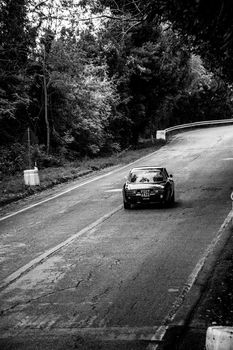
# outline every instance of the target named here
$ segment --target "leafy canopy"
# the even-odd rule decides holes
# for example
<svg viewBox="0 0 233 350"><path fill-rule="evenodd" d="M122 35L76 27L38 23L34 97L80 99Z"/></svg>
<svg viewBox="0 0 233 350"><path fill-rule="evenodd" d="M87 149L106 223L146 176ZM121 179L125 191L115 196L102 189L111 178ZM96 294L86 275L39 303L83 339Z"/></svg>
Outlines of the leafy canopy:
<svg viewBox="0 0 233 350"><path fill-rule="evenodd" d="M232 24L233 12L233 4L232 0L220 0L216 1L208 0L150 0L146 1L142 0L121 0L117 1L111 0L100 0L102 7L110 7L115 17L122 13L131 13L133 19L143 21L155 21L164 22L169 21L175 30L179 30L182 35L187 38L195 50L213 67L230 80L233 81L233 28Z"/></svg>

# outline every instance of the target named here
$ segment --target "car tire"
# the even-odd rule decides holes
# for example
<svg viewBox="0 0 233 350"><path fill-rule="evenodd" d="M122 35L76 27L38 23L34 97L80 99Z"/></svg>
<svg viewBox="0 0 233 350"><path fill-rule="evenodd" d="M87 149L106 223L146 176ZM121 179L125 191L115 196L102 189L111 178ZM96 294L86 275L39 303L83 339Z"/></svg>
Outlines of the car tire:
<svg viewBox="0 0 233 350"><path fill-rule="evenodd" d="M130 209L131 208L131 204L127 202L124 201L123 203L124 209Z"/></svg>
<svg viewBox="0 0 233 350"><path fill-rule="evenodd" d="M175 203L175 191L173 191L173 193L170 199L170 203L173 204Z"/></svg>
<svg viewBox="0 0 233 350"><path fill-rule="evenodd" d="M165 196L163 202L164 207L168 207L170 205L171 201L171 196L170 192L171 192L169 188L167 188L166 191Z"/></svg>
<svg viewBox="0 0 233 350"><path fill-rule="evenodd" d="M164 201L164 206L167 208L173 205L173 204L175 200L175 196L174 191L172 195L171 193L171 189L169 189L166 195L166 197Z"/></svg>

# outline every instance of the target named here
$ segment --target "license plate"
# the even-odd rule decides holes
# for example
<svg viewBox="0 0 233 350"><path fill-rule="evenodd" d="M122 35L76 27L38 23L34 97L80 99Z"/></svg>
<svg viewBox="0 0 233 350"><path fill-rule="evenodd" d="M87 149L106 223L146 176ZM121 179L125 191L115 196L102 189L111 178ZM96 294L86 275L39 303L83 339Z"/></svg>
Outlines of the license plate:
<svg viewBox="0 0 233 350"><path fill-rule="evenodd" d="M142 197L145 197L143 198L148 197L150 196L150 191L148 190L142 190L141 193Z"/></svg>

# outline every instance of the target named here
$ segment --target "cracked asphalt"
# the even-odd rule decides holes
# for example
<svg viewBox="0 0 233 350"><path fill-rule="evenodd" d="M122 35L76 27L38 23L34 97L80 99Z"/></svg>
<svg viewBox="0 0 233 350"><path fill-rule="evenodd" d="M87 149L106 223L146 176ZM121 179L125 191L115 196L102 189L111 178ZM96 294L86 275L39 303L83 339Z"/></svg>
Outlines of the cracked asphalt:
<svg viewBox="0 0 233 350"><path fill-rule="evenodd" d="M229 126L209 129L194 130L177 135L166 145L158 151L139 161L135 165L152 165L165 166L173 174L176 187L176 203L172 208L152 207L138 207L127 211L120 207L122 202L121 191L125 175L132 166L101 171L95 181L93 175L73 183L77 188L31 209L5 219L0 222L0 275L3 284L13 274L17 277L6 287L2 288L1 294L0 349L121 349L147 349L158 344L152 341L157 331L181 304L186 292L185 287L196 266L213 240L231 208L230 195L232 188L233 154L232 143L233 128ZM49 197L49 192L16 204L9 208L10 213ZM30 263L55 247L59 247L46 258L30 266ZM16 273L27 264L29 268L21 275ZM57 193L67 190L69 185L57 188ZM75 237L69 243L61 245L71 237Z"/></svg>

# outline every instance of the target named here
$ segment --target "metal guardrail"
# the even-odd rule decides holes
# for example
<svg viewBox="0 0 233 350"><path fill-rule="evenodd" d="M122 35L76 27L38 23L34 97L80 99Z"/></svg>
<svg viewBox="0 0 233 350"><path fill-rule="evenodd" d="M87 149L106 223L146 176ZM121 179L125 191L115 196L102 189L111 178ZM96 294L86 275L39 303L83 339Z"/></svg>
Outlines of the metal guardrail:
<svg viewBox="0 0 233 350"><path fill-rule="evenodd" d="M164 129L165 130L157 130L157 134L156 138L159 139L167 140L167 137L168 135L173 133L173 132L189 128L201 127L202 126L207 126L224 125L233 124L233 118L230 119L214 120L197 122L184 124L178 125Z"/></svg>

